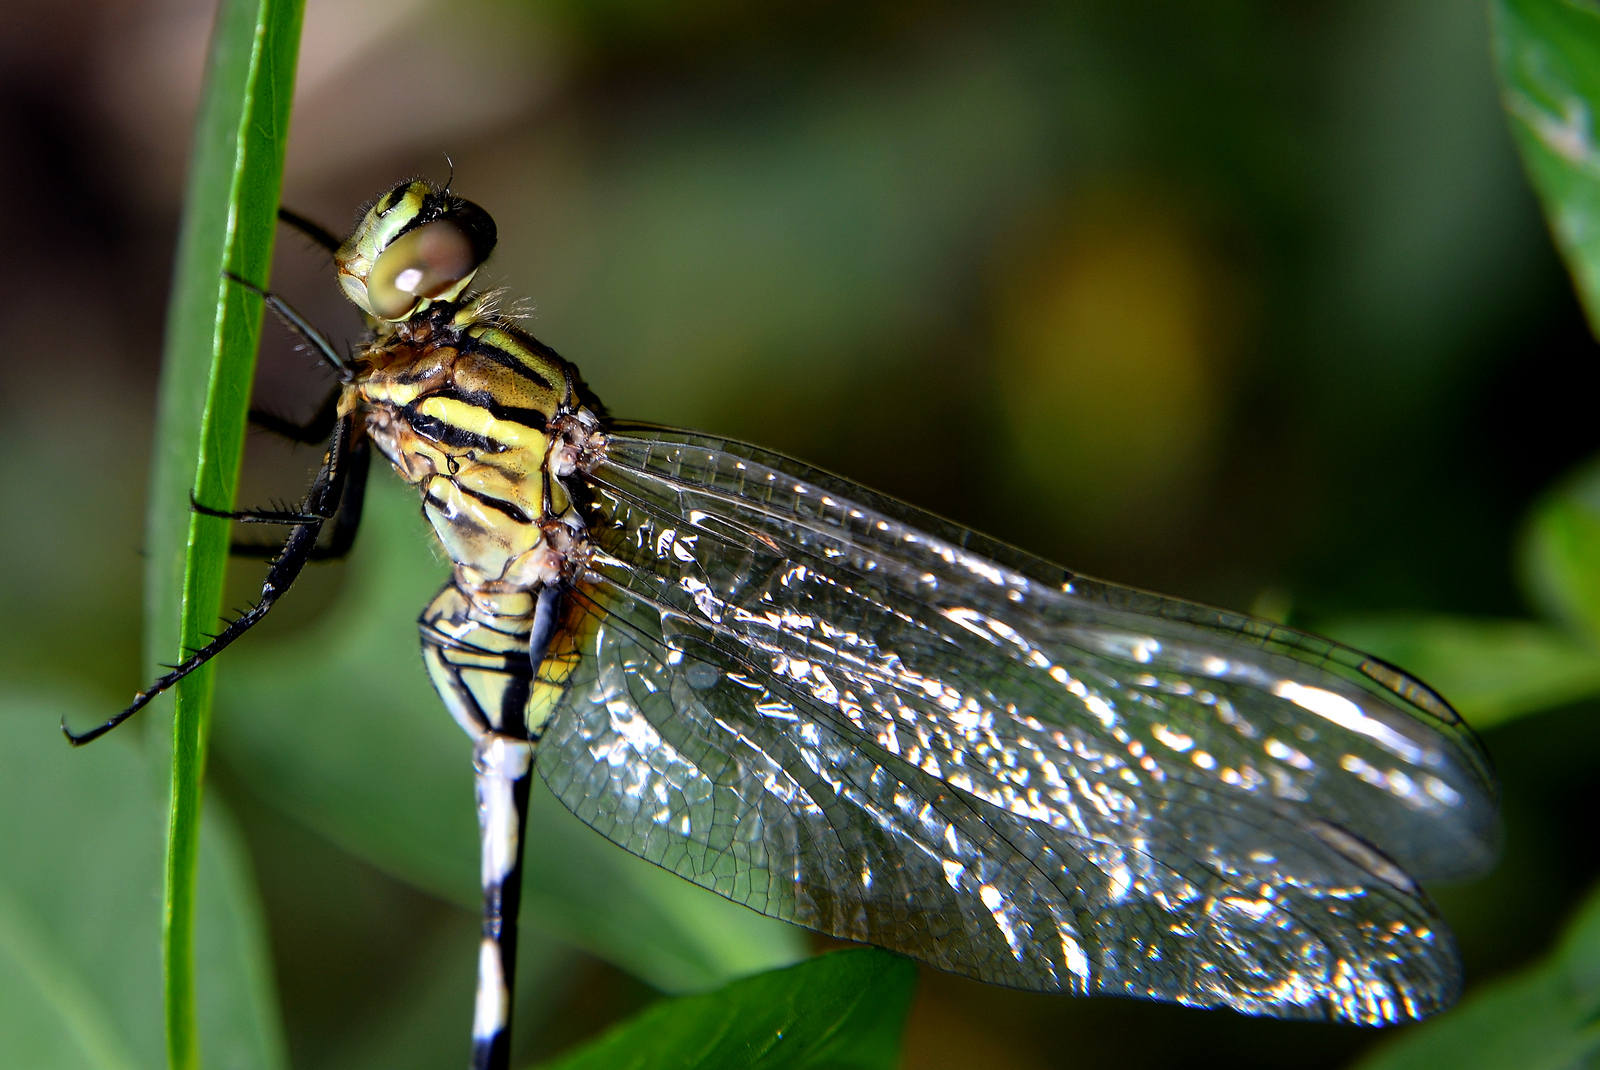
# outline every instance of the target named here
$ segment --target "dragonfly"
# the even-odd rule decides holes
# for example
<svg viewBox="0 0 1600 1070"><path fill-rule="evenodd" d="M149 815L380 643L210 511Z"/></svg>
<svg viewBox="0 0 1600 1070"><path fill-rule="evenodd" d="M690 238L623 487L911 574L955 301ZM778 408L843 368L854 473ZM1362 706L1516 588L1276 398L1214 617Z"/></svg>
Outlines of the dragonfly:
<svg viewBox="0 0 1600 1070"><path fill-rule="evenodd" d="M509 1053L522 844L533 772L594 831L641 857L749 908L843 940L872 943L950 972L1020 989L1143 998L1271 1016L1379 1026L1427 1017L1458 997L1462 970L1453 937L1419 881L1465 879L1489 868L1498 850L1498 786L1479 741L1438 693L1386 662L1290 627L1086 577L828 472L741 441L612 418L570 364L470 286L498 239L492 216L449 190L412 179L381 195L345 240L286 210L282 217L329 249L342 290L367 317L368 338L345 356L278 296L238 279L319 351L340 382L318 415L304 425L253 412L267 428L328 449L298 509L196 511L240 523L286 526L255 605L104 724L68 739L81 744L110 730L261 621L310 561L351 549L374 450L416 490L454 571L420 618L422 657L443 705L473 740L484 900L471 1066L504 1070Z"/></svg>

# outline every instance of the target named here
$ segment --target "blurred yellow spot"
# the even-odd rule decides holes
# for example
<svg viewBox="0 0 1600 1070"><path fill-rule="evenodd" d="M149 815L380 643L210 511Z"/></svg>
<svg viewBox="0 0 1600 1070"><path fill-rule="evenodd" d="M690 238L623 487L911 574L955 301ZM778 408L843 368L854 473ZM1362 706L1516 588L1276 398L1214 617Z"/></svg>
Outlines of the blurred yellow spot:
<svg viewBox="0 0 1600 1070"><path fill-rule="evenodd" d="M1222 404L1216 325L1222 268L1207 260L1198 240L1160 204L1123 197L1097 206L1010 270L998 304L995 353L1016 466L1032 489L1090 528L1118 528L1130 521L1158 519L1182 506L1211 461Z"/></svg>

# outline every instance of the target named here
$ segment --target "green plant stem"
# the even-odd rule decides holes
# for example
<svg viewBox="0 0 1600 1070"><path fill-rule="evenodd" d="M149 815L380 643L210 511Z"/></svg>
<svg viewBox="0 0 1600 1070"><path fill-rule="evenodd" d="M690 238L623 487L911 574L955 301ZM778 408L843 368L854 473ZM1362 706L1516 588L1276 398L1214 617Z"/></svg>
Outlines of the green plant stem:
<svg viewBox="0 0 1600 1070"><path fill-rule="evenodd" d="M235 498L262 314L260 300L223 280L224 269L264 286L270 265L303 6L302 0L222 0L214 27L193 147L167 331L147 533L147 661L182 660L187 651L203 646L217 626L229 551L230 523L189 512L189 495L216 508L230 508ZM213 677L208 665L181 681L175 689L163 942L168 1061L172 1070L194 1070L200 1066L194 947L202 792Z"/></svg>

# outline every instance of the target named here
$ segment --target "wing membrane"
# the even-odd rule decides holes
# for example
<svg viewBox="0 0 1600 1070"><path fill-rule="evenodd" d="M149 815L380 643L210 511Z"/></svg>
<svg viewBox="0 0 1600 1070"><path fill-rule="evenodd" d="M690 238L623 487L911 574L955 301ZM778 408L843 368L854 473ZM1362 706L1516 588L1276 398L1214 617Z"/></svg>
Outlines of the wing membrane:
<svg viewBox="0 0 1600 1070"><path fill-rule="evenodd" d="M1460 975L1452 942L1409 876L1457 875L1483 865L1494 852L1494 786L1473 740L1442 700L1395 670L1303 633L1082 578L843 480L741 444L678 432L619 427L591 477L591 537L598 548L583 592L603 619L542 745L540 767L560 799L613 841L741 903L838 936L882 944L954 971L1017 987L1136 995L1271 1014L1377 1023L1421 1016L1454 998Z"/></svg>

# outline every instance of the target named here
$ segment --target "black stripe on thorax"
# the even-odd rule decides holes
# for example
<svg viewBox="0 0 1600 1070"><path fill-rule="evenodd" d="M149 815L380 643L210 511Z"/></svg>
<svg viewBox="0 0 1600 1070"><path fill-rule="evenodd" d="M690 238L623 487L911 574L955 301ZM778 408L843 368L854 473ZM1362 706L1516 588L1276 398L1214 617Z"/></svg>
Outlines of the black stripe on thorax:
<svg viewBox="0 0 1600 1070"><path fill-rule="evenodd" d="M457 483L457 489L464 495L482 503L505 515L515 522L525 525L531 525L534 521L527 513L515 504L493 496L467 488Z"/></svg>
<svg viewBox="0 0 1600 1070"><path fill-rule="evenodd" d="M525 707L528 688L535 674L529 655L525 652L500 653L486 650L452 640L447 637L441 643L431 632L427 640L443 653L443 660L455 670L474 669L479 671L500 674L511 678L507 689L516 687L520 680L521 707ZM478 663L465 665L449 660L449 651L460 651L474 659ZM521 708L510 722L502 720L503 724L524 724Z"/></svg>
<svg viewBox="0 0 1600 1070"><path fill-rule="evenodd" d="M425 490L423 494L423 500L424 506L430 506L440 513L448 515L450 507L447 502L433 494L431 490Z"/></svg>
<svg viewBox="0 0 1600 1070"><path fill-rule="evenodd" d="M547 427L547 416L538 409L498 404L489 391L463 391L452 387L434 391L416 398L400 410L402 416L418 434L449 446L464 449L479 449L489 452L503 452L510 447L506 444L454 425L445 420L419 412L418 407L431 398L451 400L485 410L496 420L521 425L543 433Z"/></svg>
<svg viewBox="0 0 1600 1070"><path fill-rule="evenodd" d="M490 326L517 339L519 343L533 353L547 360L560 371L559 382L550 380L498 345L480 338L472 338L463 351L481 354L489 359L512 369L524 377L541 384L557 394L563 407L571 403L573 392L573 369L554 349L508 321L498 320Z"/></svg>
<svg viewBox="0 0 1600 1070"><path fill-rule="evenodd" d="M472 339L463 348L464 353L482 357L505 367L553 392L565 393L558 385L551 382L521 360L514 354L493 343L480 339ZM527 342L530 349L541 350L545 347L524 335L520 340ZM502 325L498 329L514 333Z"/></svg>
<svg viewBox="0 0 1600 1070"><path fill-rule="evenodd" d="M493 393L486 390L474 391L447 387L430 393L425 397L435 397L457 401L486 410L497 420L518 423L541 432L547 429L548 417L541 410L518 406L509 406L498 403ZM420 397L412 404L418 404L426 398Z"/></svg>
<svg viewBox="0 0 1600 1070"><path fill-rule="evenodd" d="M478 501L503 514L513 521L525 525L530 525L534 523L527 513L513 503L466 488L452 481L457 490L464 495ZM434 495L430 490L423 494L424 505L432 506L438 512L448 514L449 510L448 503Z"/></svg>
<svg viewBox="0 0 1600 1070"><path fill-rule="evenodd" d="M418 399L400 410L402 416L418 434L433 441L458 449L476 449L491 453L501 453L511 448L505 444L456 426L446 421L417 411L416 406L427 398Z"/></svg>
<svg viewBox="0 0 1600 1070"><path fill-rule="evenodd" d="M406 371L393 375L393 381L399 384L410 385L436 377L440 374L440 367L438 361L424 360L418 360Z"/></svg>

